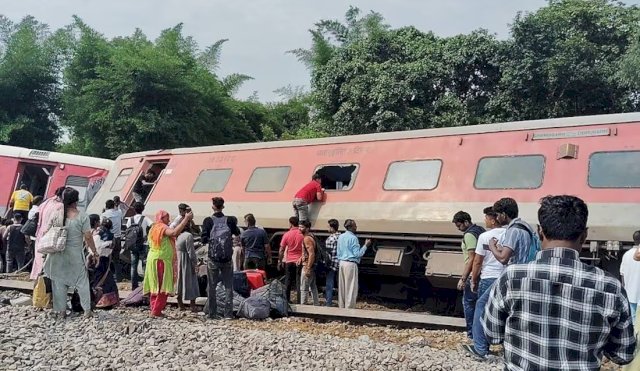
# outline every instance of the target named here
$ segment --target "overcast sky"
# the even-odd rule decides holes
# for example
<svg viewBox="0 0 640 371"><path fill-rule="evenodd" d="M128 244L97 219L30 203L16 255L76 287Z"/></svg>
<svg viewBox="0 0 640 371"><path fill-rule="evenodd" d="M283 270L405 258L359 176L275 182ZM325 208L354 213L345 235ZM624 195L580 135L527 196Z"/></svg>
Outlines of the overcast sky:
<svg viewBox="0 0 640 371"><path fill-rule="evenodd" d="M222 38L230 39L223 47L219 74L223 76L234 72L248 74L256 79L245 83L237 96L244 98L257 91L261 101L277 100L273 90L288 85L297 86L309 84L309 75L304 66L285 51L310 45L309 29L320 19L342 19L350 4L366 12L373 10L382 14L393 28L409 25L444 36L466 33L479 28L485 28L503 38L508 36L509 25L518 11L530 11L546 5L546 0L367 0L353 0L346 2L333 0L105 0L0 0L0 12L16 22L30 14L55 29L71 23L72 14L78 15L89 25L108 37L131 35L137 26L152 40L163 30L184 22L184 34L193 36L202 48Z"/></svg>

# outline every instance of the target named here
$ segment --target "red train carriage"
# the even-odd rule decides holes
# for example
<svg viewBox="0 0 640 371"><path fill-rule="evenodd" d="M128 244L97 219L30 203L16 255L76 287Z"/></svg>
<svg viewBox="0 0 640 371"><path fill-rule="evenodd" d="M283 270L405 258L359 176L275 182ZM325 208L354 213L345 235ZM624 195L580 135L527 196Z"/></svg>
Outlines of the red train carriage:
<svg viewBox="0 0 640 371"><path fill-rule="evenodd" d="M0 215L4 215L9 205L12 192L22 184L26 184L29 190L34 196L38 195L46 197L52 196L56 189L61 186L68 186L77 189L80 194L80 207L85 208L98 191L110 169L114 165L114 161L110 160L16 147L0 145L0 172L2 176L2 182L0 182Z"/></svg>
<svg viewBox="0 0 640 371"><path fill-rule="evenodd" d="M321 172L327 193L326 202L310 207L315 231L324 231L329 218L357 220L361 237L373 237L375 246L363 259L361 272L370 277L378 292L391 296L405 296L408 287L420 290L426 274L430 287L453 287L461 272L462 259L459 254L460 235L451 222L452 215L459 210L468 211L477 223L483 223L482 210L501 197L510 196L519 202L522 217L535 225L538 199L549 194L574 194L586 200L590 208L589 244L585 246L585 258L606 265L616 263L622 242L629 242L640 218L637 202L640 195L640 113L633 113L446 128L305 140L244 144L154 151L121 155L90 207L90 211L100 211L106 199L118 195L131 202L132 185L147 168L154 168L160 175L147 200L147 214L162 208L174 212L179 202L190 203L198 222L211 213L211 196L221 195L226 199L225 213L240 217L250 212L272 236L274 245L287 226L287 219L292 213L291 201L297 190L308 181L314 172Z"/></svg>

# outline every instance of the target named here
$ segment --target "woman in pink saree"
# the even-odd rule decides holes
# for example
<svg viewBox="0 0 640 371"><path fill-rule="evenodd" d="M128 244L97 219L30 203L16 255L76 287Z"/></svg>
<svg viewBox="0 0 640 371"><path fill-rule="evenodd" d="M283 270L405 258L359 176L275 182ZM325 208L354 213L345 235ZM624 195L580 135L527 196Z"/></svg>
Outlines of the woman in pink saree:
<svg viewBox="0 0 640 371"><path fill-rule="evenodd" d="M30 277L33 281L37 279L43 268L43 255L37 252L37 247L41 238L45 232L44 226L48 226L52 217L59 214L63 208L63 205L61 197L66 187L61 187L55 190L55 196L44 201L40 206L39 210L38 227L36 231L36 237L34 253L34 260Z"/></svg>

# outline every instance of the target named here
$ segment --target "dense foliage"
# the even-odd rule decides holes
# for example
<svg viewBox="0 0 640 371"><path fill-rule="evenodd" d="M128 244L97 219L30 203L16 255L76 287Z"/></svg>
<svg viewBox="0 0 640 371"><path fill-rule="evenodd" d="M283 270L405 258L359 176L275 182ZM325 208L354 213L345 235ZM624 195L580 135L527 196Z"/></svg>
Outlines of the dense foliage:
<svg viewBox="0 0 640 371"><path fill-rule="evenodd" d="M484 30L444 38L412 27L392 29L377 12L363 14L356 8L348 9L344 21L322 20L311 30L311 48L290 51L311 71L311 90L307 92L289 87L280 89L281 102L263 103L254 98L242 100L233 97L239 86L252 77L241 74L217 75L224 38L201 50L191 38L183 35L181 25L166 30L155 40L149 40L140 29L130 36L108 39L76 18L70 26L53 32L30 16L16 24L0 16L0 143L113 158L121 153L150 149L353 134L519 120L632 111L640 105L640 9L608 0L550 0L548 5L535 12L515 15L509 39L501 40Z"/></svg>

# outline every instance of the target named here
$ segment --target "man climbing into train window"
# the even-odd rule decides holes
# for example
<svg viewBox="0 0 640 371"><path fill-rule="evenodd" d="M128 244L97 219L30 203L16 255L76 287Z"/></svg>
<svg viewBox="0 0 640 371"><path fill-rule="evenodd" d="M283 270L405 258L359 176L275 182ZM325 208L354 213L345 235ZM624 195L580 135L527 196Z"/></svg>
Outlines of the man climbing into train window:
<svg viewBox="0 0 640 371"><path fill-rule="evenodd" d="M483 329L492 344L504 343L505 370L600 370L603 355L617 364L629 364L633 359L636 342L634 335L628 300L619 280L598 267L580 261L580 253L587 236L588 207L583 200L573 196L562 195L543 197L538 213L539 227L538 232L542 239L542 250L538 252L535 260L527 264L513 264L507 267L490 291L489 303L481 318Z"/></svg>
<svg viewBox="0 0 640 371"><path fill-rule="evenodd" d="M477 298L477 294L471 291L470 282L470 277L478 238L486 229L472 223L471 217L467 212L459 211L454 216L452 221L455 225L457 229L464 233L461 245L464 261L464 268L460 279L457 285L458 290L463 292L463 309L466 323L467 337L472 338L472 327L474 315L474 311Z"/></svg>
<svg viewBox="0 0 640 371"><path fill-rule="evenodd" d="M325 189L321 187L321 177L317 172L312 176L312 180L308 183L295 194L292 206L293 204L294 215L297 216L300 222L309 220L309 205L315 201L323 201Z"/></svg>
<svg viewBox="0 0 640 371"><path fill-rule="evenodd" d="M135 182L132 192L135 201L145 203L148 196L157 178L157 174L153 170L149 169Z"/></svg>
<svg viewBox="0 0 640 371"><path fill-rule="evenodd" d="M634 260L634 256L640 249L640 231L635 231L633 235L634 246L623 255L620 270L621 280L628 296L631 308L631 314L634 321L636 320L636 314L638 302L640 301L640 262Z"/></svg>
<svg viewBox="0 0 640 371"><path fill-rule="evenodd" d="M208 299L208 315L210 319L217 319L217 305L216 288L219 281L222 281L225 289L226 306L224 310L224 318L230 319L233 315L233 268L232 264L233 246L232 235L241 235L237 224L237 219L233 217L227 217L222 211L224 208L224 198L215 196L212 200L213 216L203 219L203 230L201 236L202 243L209 245L208 250L207 283Z"/></svg>

